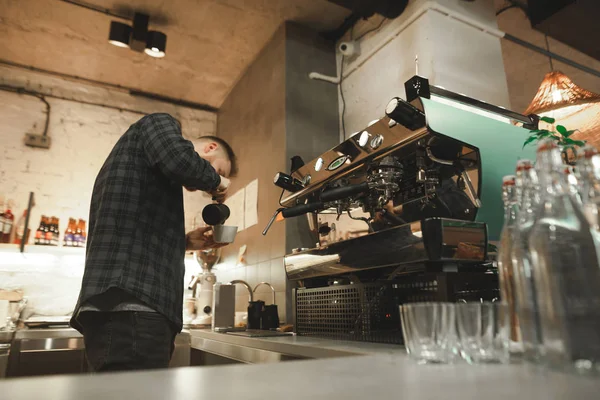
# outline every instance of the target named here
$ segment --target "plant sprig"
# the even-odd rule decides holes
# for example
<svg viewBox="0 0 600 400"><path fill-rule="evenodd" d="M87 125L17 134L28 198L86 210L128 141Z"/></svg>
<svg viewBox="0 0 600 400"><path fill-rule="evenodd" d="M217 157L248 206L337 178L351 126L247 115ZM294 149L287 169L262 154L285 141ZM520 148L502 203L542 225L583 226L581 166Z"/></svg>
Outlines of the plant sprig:
<svg viewBox="0 0 600 400"><path fill-rule="evenodd" d="M523 147L524 147L531 143L547 138L554 140L558 145L568 149L576 146L580 147L585 145L587 141L575 140L569 137L579 130L568 130L562 125L556 125L556 131L552 131L547 129L542 129L530 130L530 136L524 141ZM543 117L539 120L551 124L555 124L555 118Z"/></svg>

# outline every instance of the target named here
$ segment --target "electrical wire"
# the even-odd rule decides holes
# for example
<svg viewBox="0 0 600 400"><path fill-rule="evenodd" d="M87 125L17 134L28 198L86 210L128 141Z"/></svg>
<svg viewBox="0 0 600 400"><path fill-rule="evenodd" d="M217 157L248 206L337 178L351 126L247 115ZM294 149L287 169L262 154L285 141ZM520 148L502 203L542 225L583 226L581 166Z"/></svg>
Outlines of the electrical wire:
<svg viewBox="0 0 600 400"><path fill-rule="evenodd" d="M49 125L51 107L48 101L46 100L44 95L30 91L24 90L26 89L12 87L7 85L0 85L0 90L8 92L14 93L31 96L37 98L45 104L46 108L46 117L45 124L42 136L47 136Z"/></svg>
<svg viewBox="0 0 600 400"><path fill-rule="evenodd" d="M501 14L510 9L514 8L518 8L521 9L528 17L528 11L523 5L511 2L509 2L511 3L501 8L496 12L496 16L500 15Z"/></svg>
<svg viewBox="0 0 600 400"><path fill-rule="evenodd" d="M374 28L364 32L361 34L355 39L356 41L360 40L370 33L378 31L383 25L387 19L387 18L384 17L381 21L378 26Z"/></svg>
<svg viewBox="0 0 600 400"><path fill-rule="evenodd" d="M130 21L133 17L118 13L118 12L86 2L77 0L60 0L60 1L73 5L104 14L112 17L121 19Z"/></svg>
<svg viewBox="0 0 600 400"><path fill-rule="evenodd" d="M346 104L344 96L342 82L343 84L343 77L344 63L345 57L343 54L341 58L340 75L339 90L342 103L341 121L344 141L346 137L345 118Z"/></svg>

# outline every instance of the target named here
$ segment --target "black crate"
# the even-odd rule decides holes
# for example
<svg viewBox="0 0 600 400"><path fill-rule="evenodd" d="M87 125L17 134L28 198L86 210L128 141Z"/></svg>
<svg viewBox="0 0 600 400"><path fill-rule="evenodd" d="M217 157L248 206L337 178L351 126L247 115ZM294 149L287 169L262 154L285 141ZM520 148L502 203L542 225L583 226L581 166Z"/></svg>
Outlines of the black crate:
<svg viewBox="0 0 600 400"><path fill-rule="evenodd" d="M294 289L295 332L299 335L345 340L399 344L403 344L400 324L399 305L406 303L436 301L488 301L499 298L497 274L467 273L440 273L405 276L390 282L345 285L308 289Z"/></svg>

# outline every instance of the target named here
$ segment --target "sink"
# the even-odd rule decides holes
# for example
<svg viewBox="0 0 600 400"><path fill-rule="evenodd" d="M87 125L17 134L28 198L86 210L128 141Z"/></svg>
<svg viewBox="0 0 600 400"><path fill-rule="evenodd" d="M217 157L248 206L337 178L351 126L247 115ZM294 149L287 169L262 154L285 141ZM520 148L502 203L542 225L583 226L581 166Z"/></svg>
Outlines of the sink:
<svg viewBox="0 0 600 400"><path fill-rule="evenodd" d="M256 338L261 337L268 337L289 336L293 336L293 332L280 332L276 331L256 330L248 330L244 331L239 331L227 332L227 334L231 335Z"/></svg>

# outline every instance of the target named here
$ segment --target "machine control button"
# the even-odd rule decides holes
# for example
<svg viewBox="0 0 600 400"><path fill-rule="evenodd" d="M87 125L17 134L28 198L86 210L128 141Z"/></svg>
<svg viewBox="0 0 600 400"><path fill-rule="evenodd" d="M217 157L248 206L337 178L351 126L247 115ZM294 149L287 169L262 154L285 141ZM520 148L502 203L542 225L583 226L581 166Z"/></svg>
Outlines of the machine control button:
<svg viewBox="0 0 600 400"><path fill-rule="evenodd" d="M206 314L210 314L212 310L213 309L209 306L205 306L203 310L204 313Z"/></svg>
<svg viewBox="0 0 600 400"><path fill-rule="evenodd" d="M377 135L372 138L370 143L370 147L374 150L378 148L382 145L384 139L383 135Z"/></svg>
<svg viewBox="0 0 600 400"><path fill-rule="evenodd" d="M341 156L332 161L327 168L327 170L332 171L333 171L341 167L349 158L347 155L343 155L345 156Z"/></svg>
<svg viewBox="0 0 600 400"><path fill-rule="evenodd" d="M359 146L361 147L365 147L367 144L371 135L370 135L368 131L363 131L360 135L358 141Z"/></svg>
<svg viewBox="0 0 600 400"><path fill-rule="evenodd" d="M324 164L324 162L323 158L318 158L315 164L315 171L317 171L317 172L321 170Z"/></svg>

